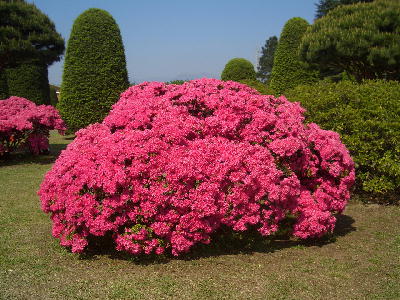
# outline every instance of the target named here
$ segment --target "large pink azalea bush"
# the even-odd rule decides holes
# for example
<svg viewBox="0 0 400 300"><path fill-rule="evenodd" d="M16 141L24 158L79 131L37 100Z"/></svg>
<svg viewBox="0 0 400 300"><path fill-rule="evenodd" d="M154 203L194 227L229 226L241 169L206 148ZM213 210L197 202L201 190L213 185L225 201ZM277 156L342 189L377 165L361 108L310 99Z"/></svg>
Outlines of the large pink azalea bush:
<svg viewBox="0 0 400 300"><path fill-rule="evenodd" d="M167 250L176 255L186 252L197 243L209 243L212 234L224 225L241 232L256 228L263 237L273 234L288 216L296 220L291 230L299 238L319 237L333 230L336 221L335 214L342 212L349 197L349 190L355 179L353 162L337 133L320 129L316 124L304 125L303 108L297 103L291 103L283 97L264 96L242 84L203 78L180 85L166 85L162 83L145 83L129 88L102 123L93 125L79 131L76 138L61 155L44 179L39 192L43 210L51 215L53 223L53 236L59 238L63 246L71 247L73 252L82 252L87 245L89 236L103 236L112 232L117 249L134 254L160 254Z"/></svg>
<svg viewBox="0 0 400 300"><path fill-rule="evenodd" d="M60 134L64 134L66 128L57 110L51 106L41 105L38 106L34 103L24 98L13 96L4 100L0 100L0 157L24 147L34 154L38 154L44 151L48 150L49 145L48 140L49 134L49 130L57 129Z"/></svg>

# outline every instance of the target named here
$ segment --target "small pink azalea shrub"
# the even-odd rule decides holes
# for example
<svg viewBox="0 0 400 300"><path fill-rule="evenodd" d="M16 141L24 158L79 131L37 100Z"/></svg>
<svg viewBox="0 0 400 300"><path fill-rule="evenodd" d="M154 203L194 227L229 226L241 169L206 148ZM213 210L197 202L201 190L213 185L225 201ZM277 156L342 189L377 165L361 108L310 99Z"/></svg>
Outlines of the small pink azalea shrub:
<svg viewBox="0 0 400 300"><path fill-rule="evenodd" d="M140 254L172 252L176 256L189 251L197 243L211 243L211 235L224 225L240 232L256 228L262 236L269 236L278 230L288 216L296 220L292 230L294 235L303 239L321 236L335 228L335 213L342 212L350 195L349 191L355 180L354 165L349 153L335 132L322 130L315 124L304 125L304 109L297 103L292 103L283 97L264 96L242 84L211 79L201 79L178 85L167 85L155 82L134 86L125 91L110 113L101 124L95 124L79 131L76 138L61 155L44 179L39 192L43 210L51 215L53 223L53 236L59 238L62 246L71 247L73 252L82 252L88 244L88 237L112 234L117 250Z"/></svg>
<svg viewBox="0 0 400 300"><path fill-rule="evenodd" d="M49 149L48 139L49 135L49 130L57 129L60 134L64 134L66 127L57 110L51 106L42 105L38 105L24 98L13 96L4 100L0 100L0 157L6 154L21 148L27 148L32 154L38 154Z"/></svg>

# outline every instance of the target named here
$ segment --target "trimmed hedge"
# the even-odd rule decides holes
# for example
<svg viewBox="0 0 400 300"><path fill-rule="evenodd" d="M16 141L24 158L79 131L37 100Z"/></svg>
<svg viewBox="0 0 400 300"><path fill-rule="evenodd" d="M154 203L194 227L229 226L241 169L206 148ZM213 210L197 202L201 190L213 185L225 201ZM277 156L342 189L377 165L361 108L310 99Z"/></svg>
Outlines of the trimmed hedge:
<svg viewBox="0 0 400 300"><path fill-rule="evenodd" d="M101 122L108 113L111 107L119 98L120 93L129 87L128 75L126 65L124 49L119 28L112 16L107 12L101 9L91 8L84 12L75 20L67 47L61 91L61 97L58 106L62 117L67 124L69 131L74 132L93 123Z"/></svg>
<svg viewBox="0 0 400 300"><path fill-rule="evenodd" d="M23 63L12 68L10 67L5 70L7 89L8 96L16 96L28 99L38 105L44 104L49 106L50 102L50 95L47 64L38 62L33 62L29 63Z"/></svg>
<svg viewBox="0 0 400 300"><path fill-rule="evenodd" d="M289 92L286 96L293 101L299 101L307 110L308 121L318 123L322 128L339 132L343 141L349 149L356 164L357 188L359 192L367 193L378 202L400 203L400 92L400 83L395 81L371 80L359 84L349 81L344 81L337 83L322 82L312 85L302 85Z"/></svg>
<svg viewBox="0 0 400 300"><path fill-rule="evenodd" d="M234 81L249 80L256 80L256 72L255 72L253 64L249 61L243 58L234 58L229 61L225 66L224 70L221 74L221 80L226 81L230 80Z"/></svg>
<svg viewBox="0 0 400 300"><path fill-rule="evenodd" d="M274 62L271 74L270 88L278 95L283 93L301 84L308 84L316 81L318 77L318 72L310 69L310 66L300 60L298 51L301 40L309 25L307 21L299 17L295 17L287 21L282 31L274 58Z"/></svg>

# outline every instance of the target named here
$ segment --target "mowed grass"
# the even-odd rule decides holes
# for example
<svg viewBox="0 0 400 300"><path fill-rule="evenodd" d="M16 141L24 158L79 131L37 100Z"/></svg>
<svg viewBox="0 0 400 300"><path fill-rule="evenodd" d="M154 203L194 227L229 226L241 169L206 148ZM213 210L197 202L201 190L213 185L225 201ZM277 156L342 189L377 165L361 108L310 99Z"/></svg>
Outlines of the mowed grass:
<svg viewBox="0 0 400 300"><path fill-rule="evenodd" d="M400 299L400 208L393 206L366 205L355 202L349 204L344 213L339 219L334 235L319 241L301 242L282 237L252 242L231 238L227 245L200 247L183 258L136 258L113 251L109 248L95 249L84 255L73 254L58 245L58 241L51 237L51 220L41 211L37 191L44 175L50 169L59 152L72 140L52 133L51 139L52 155L33 157L21 154L0 166L0 299Z"/></svg>

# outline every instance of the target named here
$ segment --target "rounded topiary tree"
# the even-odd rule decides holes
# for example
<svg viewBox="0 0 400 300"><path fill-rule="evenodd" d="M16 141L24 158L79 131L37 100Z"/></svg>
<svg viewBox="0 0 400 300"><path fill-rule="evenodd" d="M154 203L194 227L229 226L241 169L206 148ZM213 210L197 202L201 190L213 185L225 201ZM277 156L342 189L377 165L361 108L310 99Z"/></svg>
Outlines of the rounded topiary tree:
<svg viewBox="0 0 400 300"><path fill-rule="evenodd" d="M8 94L14 96L22 97L30 100L37 104L50 104L50 95L47 65L40 62L27 63L19 64L14 67L9 67L5 69L5 71Z"/></svg>
<svg viewBox="0 0 400 300"><path fill-rule="evenodd" d="M310 83L316 80L317 75L315 71L311 70L305 63L300 61L299 54L298 52L302 37L309 26L307 21L298 17L288 20L282 31L274 58L274 62L271 74L271 79L269 87L273 90L275 94L280 94L300 84Z"/></svg>
<svg viewBox="0 0 400 300"><path fill-rule="evenodd" d="M99 122L106 116L112 105L118 100L120 93L126 89L129 85L124 49L119 28L112 16L104 10L93 8L84 12L75 20L67 46L60 98L58 105L61 115L67 124L69 130L74 132L92 123Z"/></svg>
<svg viewBox="0 0 400 300"><path fill-rule="evenodd" d="M229 61L225 66L224 70L221 74L221 79L225 81L232 80L232 81L249 80L256 80L256 72L255 72L253 64L249 61L243 58L234 58Z"/></svg>
<svg viewBox="0 0 400 300"><path fill-rule="evenodd" d="M342 212L350 195L349 190L354 181L354 164L337 133L320 129L316 124L304 124L304 111L298 103L291 103L283 97L264 96L248 86L236 82L211 79L189 81L181 85L158 83L143 83L127 89L101 124L94 124L78 132L76 138L61 155L46 175L39 192L43 210L51 215L53 226L53 236L60 239L61 245L72 248L72 252L83 252L92 236L112 236L116 249L134 254L160 254L166 251L178 255L189 251L194 244L210 243L213 235L221 231L258 232L263 236L273 235L280 227L300 238L320 237L334 228L336 214Z"/></svg>
<svg viewBox="0 0 400 300"><path fill-rule="evenodd" d="M378 78L400 80L400 2L392 0L377 0L370 3L361 3L350 5L340 6L332 10L325 16L315 21L304 36L300 49L301 56L305 61L316 64L321 68L328 67L341 69L353 76L359 81L363 79L374 79Z"/></svg>

